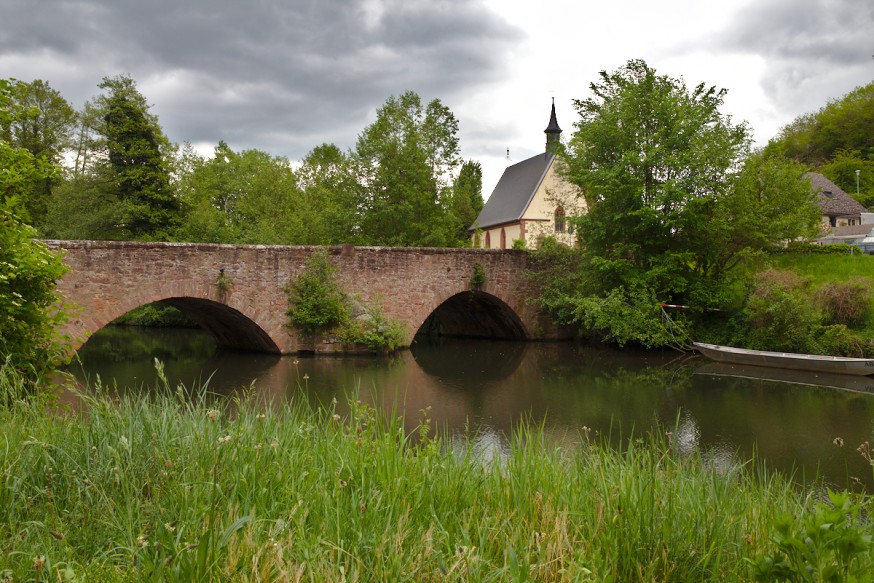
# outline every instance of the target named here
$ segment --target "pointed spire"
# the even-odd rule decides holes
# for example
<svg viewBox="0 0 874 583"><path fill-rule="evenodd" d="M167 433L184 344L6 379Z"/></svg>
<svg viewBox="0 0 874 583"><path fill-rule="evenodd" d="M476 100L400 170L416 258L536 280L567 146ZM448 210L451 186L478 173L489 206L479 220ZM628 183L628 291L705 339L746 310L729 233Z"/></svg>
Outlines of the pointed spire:
<svg viewBox="0 0 874 583"><path fill-rule="evenodd" d="M546 142L546 148L547 152L551 152L553 148L553 144L556 144L560 142L560 135L562 131L557 122L554 101L554 96L552 99L552 105L550 118L548 126L544 131L547 135Z"/></svg>

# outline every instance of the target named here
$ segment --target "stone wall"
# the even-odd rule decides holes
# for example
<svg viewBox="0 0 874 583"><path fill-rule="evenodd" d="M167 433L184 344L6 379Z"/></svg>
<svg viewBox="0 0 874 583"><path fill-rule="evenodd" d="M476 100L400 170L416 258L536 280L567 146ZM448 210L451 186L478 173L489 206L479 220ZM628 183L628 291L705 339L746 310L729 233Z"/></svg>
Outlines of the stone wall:
<svg viewBox="0 0 874 583"><path fill-rule="evenodd" d="M286 284L300 273L309 258L320 247L83 241L46 241L50 247L66 249L65 261L72 268L59 284L60 292L79 309L65 331L80 342L119 316L139 306L161 300L179 307L214 335L221 344L237 348L271 352L289 353L304 350L333 350L337 347L314 345L313 340L300 338L288 325ZM523 274L528 259L524 252L474 249L343 247L327 248L343 289L367 305L380 304L386 316L406 324L408 344L428 316L449 298L469 291L471 277L478 262L485 270L487 281L476 296L485 298L515 319L527 339L555 338L558 332L528 301L534 292L531 281ZM222 273L231 285L225 291L217 284ZM456 300L449 304L464 312L464 303ZM456 321L464 315L455 313Z"/></svg>

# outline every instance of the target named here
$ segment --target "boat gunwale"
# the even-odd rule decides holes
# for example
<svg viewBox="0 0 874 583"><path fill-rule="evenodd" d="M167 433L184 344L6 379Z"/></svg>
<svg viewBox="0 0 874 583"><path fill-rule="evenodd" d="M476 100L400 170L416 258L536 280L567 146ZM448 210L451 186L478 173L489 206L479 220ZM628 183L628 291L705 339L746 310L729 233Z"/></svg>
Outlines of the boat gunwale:
<svg viewBox="0 0 874 583"><path fill-rule="evenodd" d="M862 376L874 374L874 359L870 358L846 357L836 356L764 351L696 342L692 343L700 353L714 361L777 368L786 368L816 372L826 372Z"/></svg>

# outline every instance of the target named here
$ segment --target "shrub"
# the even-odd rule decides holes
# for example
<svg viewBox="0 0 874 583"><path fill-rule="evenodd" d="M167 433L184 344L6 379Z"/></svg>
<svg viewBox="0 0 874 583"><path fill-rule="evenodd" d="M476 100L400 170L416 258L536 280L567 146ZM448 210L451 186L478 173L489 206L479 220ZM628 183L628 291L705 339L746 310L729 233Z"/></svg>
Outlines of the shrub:
<svg viewBox="0 0 874 583"><path fill-rule="evenodd" d="M302 333L310 335L337 327L346 322L349 317L349 309L346 295L340 288L335 278L335 269L329 260L327 251L320 250L313 253L302 273L290 283L287 289L290 307L286 313L290 320L290 325L299 329Z"/></svg>
<svg viewBox="0 0 874 583"><path fill-rule="evenodd" d="M803 253L823 255L838 255L854 253L862 253L859 248L845 244L820 245L815 243L803 242L790 242L788 245L775 251L779 253Z"/></svg>
<svg viewBox="0 0 874 583"><path fill-rule="evenodd" d="M37 232L0 204L0 362L5 362L16 369L28 379L35 380L63 361L66 356L63 340L57 336L57 328L67 317L60 304L61 298L56 289L56 283L67 270L60 255L48 249L44 243L34 240Z"/></svg>
<svg viewBox="0 0 874 583"><path fill-rule="evenodd" d="M860 340L843 324L836 324L828 326L823 326L818 332L816 339L819 353L837 356L860 357L865 357L866 353L865 347Z"/></svg>
<svg viewBox="0 0 874 583"><path fill-rule="evenodd" d="M814 333L820 325L820 314L808 299L804 292L809 281L790 272L770 270L757 275L754 288L741 315L747 324L745 343L748 348L794 352L816 352L816 347L813 338Z"/></svg>
<svg viewBox="0 0 874 583"><path fill-rule="evenodd" d="M478 261L474 266L473 274L471 276L469 284L471 290L480 290L486 284L487 276L485 269Z"/></svg>
<svg viewBox="0 0 874 583"><path fill-rule="evenodd" d="M833 282L823 285L816 294L817 303L823 311L829 322L849 326L861 324L865 320L869 307L869 285L866 280L856 278L848 282L842 283Z"/></svg>
<svg viewBox="0 0 874 583"><path fill-rule="evenodd" d="M369 307L363 316L349 322L343 326L340 336L342 341L365 345L374 353L384 353L393 351L404 345L406 340L406 331L401 323L387 318L380 307Z"/></svg>
<svg viewBox="0 0 874 583"><path fill-rule="evenodd" d="M365 345L374 353L384 353L394 351L406 343L406 330L399 322L386 318L379 306L355 309L355 314L361 311L361 316L353 318L352 302L336 280L334 266L330 263L326 250L319 250L311 256L303 272L288 285L290 307L287 313L290 319L290 325L309 335L332 330L342 342Z"/></svg>

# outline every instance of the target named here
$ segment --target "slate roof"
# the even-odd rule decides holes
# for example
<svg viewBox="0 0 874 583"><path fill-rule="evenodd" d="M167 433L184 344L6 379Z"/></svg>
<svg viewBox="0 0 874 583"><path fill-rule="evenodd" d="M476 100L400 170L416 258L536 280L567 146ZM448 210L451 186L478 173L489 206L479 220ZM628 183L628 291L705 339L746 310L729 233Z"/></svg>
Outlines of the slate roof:
<svg viewBox="0 0 874 583"><path fill-rule="evenodd" d="M511 166L506 168L499 181L479 215L474 225L469 229L486 228L497 225L519 221L528 207L556 155L552 153L541 153Z"/></svg>
<svg viewBox="0 0 874 583"><path fill-rule="evenodd" d="M817 201L823 215L834 217L858 216L862 213L868 212L866 208L835 184L819 173L808 172L803 176L809 180L814 191L817 195Z"/></svg>

